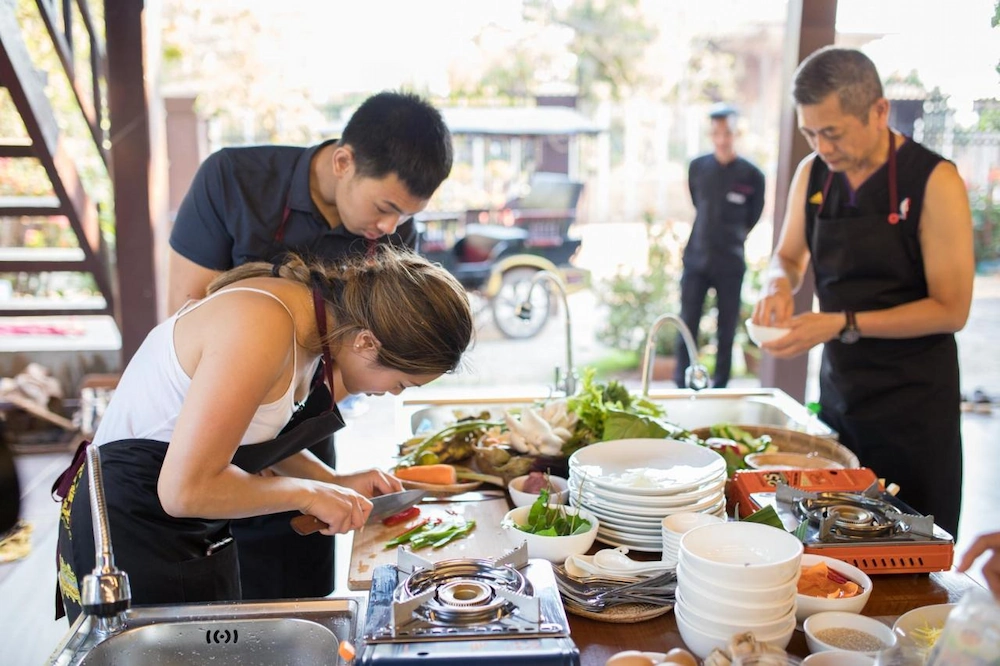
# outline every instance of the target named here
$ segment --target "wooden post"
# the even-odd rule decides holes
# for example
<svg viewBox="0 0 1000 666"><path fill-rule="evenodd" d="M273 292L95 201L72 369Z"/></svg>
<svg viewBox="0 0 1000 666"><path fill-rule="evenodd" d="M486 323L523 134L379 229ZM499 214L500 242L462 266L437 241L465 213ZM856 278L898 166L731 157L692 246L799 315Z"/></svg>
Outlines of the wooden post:
<svg viewBox="0 0 1000 666"><path fill-rule="evenodd" d="M151 173L151 145L146 83L144 79L144 3L136 0L106 0L105 5L106 46L108 65L108 99L111 143L110 158L114 195L118 284L118 314L122 340L122 367L126 364L157 321L154 238L152 222L150 189Z"/></svg>
<svg viewBox="0 0 1000 666"><path fill-rule="evenodd" d="M837 0L789 0L786 32L779 144L779 156L775 194L773 247L777 245L787 205L791 179L799 162L811 152L806 141L798 131L795 107L791 97L791 89L795 68L810 54L820 48L835 43ZM778 360L766 354L762 357L760 377L761 385L779 388L801 402L804 398L808 368L808 354L789 360ZM813 274L810 268L795 299L796 313L811 310L814 291Z"/></svg>

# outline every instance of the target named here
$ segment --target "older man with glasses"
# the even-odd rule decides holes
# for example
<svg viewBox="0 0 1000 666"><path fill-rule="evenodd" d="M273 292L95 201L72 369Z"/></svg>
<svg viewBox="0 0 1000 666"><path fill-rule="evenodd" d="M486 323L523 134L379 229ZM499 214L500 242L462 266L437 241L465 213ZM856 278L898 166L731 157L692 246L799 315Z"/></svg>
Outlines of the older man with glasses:
<svg viewBox="0 0 1000 666"><path fill-rule="evenodd" d="M962 472L959 373L955 333L966 324L971 302L974 267L971 215L966 190L954 164L889 127L889 109L875 65L860 51L829 47L811 54L796 71L793 93L800 129L815 152L803 160L794 175L782 232L766 281L766 293L756 306L754 322L789 327L789 334L762 347L779 358L790 358L823 343L820 417L839 432L841 441L858 455L862 464L901 486L900 498L922 514L933 514L938 525L956 534L960 510ZM819 311L794 315L793 296L810 264L814 270Z"/></svg>

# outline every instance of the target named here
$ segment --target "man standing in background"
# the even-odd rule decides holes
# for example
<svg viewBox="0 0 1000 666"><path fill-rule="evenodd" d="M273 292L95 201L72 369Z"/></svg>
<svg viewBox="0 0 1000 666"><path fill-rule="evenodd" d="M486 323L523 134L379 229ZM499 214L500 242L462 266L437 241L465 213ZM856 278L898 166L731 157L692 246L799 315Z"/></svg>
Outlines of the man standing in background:
<svg viewBox="0 0 1000 666"><path fill-rule="evenodd" d="M339 138L312 147L262 146L223 149L209 156L199 169L179 209L170 240L168 308L175 313L187 300L204 298L207 285L221 272L251 261L278 261L286 251L329 261L374 250L379 242L415 248L418 234L411 216L423 209L452 168L453 152L450 133L438 111L416 95L385 92L369 97L351 117ZM334 539L318 534L298 536L288 523L295 514L281 513L232 522L238 549L243 598L264 599L325 596L332 592L334 577ZM292 429L303 419L331 409L331 397L320 382L284 430ZM336 462L333 436L309 450L332 468ZM346 396L336 372L337 400Z"/></svg>
<svg viewBox="0 0 1000 666"><path fill-rule="evenodd" d="M735 145L737 112L732 106L718 104L711 109L710 117L713 152L696 158L690 163L688 183L696 216L683 256L683 273L681 285L681 317L696 339L708 290L715 288L718 313L717 328L718 344L713 384L717 388L726 387L730 376L732 349L739 315L742 285L745 269L744 246L747 236L759 219L763 208L765 181L763 173L754 164L736 154ZM685 387L685 370L693 360L689 358L682 339L678 335L676 382L679 387Z"/></svg>

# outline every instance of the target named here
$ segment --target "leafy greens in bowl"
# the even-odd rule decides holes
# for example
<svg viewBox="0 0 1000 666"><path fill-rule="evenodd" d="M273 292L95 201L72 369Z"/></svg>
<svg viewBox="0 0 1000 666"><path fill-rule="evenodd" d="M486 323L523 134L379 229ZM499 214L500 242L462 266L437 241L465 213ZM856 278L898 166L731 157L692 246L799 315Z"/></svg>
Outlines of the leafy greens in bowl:
<svg viewBox="0 0 1000 666"><path fill-rule="evenodd" d="M500 525L507 531L514 547L526 541L529 556L545 559L560 564L570 555L582 554L587 552L595 540L599 523L596 517L585 509L561 505L548 505L548 491L543 491L533 505L514 508L506 514Z"/></svg>
<svg viewBox="0 0 1000 666"><path fill-rule="evenodd" d="M591 529L592 522L584 518L575 510L567 514L568 507L564 505L548 505L549 493L548 489L542 489L538 497L530 507L526 524L517 524L516 528L522 531L540 536L567 536L585 533Z"/></svg>

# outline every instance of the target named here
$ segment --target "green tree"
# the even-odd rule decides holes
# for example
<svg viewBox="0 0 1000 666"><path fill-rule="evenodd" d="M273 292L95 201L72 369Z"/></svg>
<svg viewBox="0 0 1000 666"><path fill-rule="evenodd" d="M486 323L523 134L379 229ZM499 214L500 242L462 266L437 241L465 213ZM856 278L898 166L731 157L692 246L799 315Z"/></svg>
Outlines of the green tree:
<svg viewBox="0 0 1000 666"><path fill-rule="evenodd" d="M325 122L308 89L291 84L284 69L267 60L274 46L291 37L279 33L275 27L263 25L252 9L237 9L230 3L207 3L200 0L167 0L163 6L162 87L169 90L173 85L196 91L198 108L207 117L219 120L241 141L246 127L254 141L269 143L308 143L315 139L315 130Z"/></svg>
<svg viewBox="0 0 1000 666"><path fill-rule="evenodd" d="M593 100L602 86L607 86L610 99L621 100L643 83L639 64L648 45L657 35L656 29L646 23L638 0L573 0L563 8L558 8L553 0L524 0L524 15L527 20L558 25L569 29L572 35L567 47L576 57L575 83L582 98Z"/></svg>

